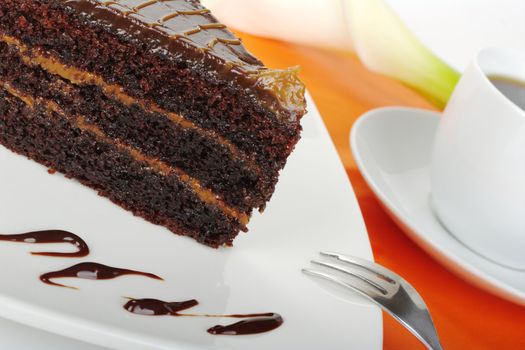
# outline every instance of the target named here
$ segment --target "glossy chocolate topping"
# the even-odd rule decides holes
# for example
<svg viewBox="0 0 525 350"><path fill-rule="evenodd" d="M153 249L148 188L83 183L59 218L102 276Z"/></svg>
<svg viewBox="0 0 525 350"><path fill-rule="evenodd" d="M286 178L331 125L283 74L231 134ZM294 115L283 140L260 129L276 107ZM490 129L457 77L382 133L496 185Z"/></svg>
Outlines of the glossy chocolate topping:
<svg viewBox="0 0 525 350"><path fill-rule="evenodd" d="M273 100L265 98L269 108L278 109L274 102L278 100L278 105L289 112L292 121L301 117L305 108L304 94L305 90L304 86L298 78L296 69L278 70L270 70L246 50L241 41L212 15L209 10L202 6L198 0L59 0L76 13L86 17L89 21L103 26L116 35L130 41L138 41L146 44L153 53L161 53L177 57L184 53L184 57L193 62L211 67L221 77L233 78L245 87L262 93L263 97L273 96Z"/></svg>
<svg viewBox="0 0 525 350"><path fill-rule="evenodd" d="M40 276L41 281L47 284L74 289L77 288L68 286L51 281L52 279L70 277L78 278L82 279L101 280L113 279L125 275L138 275L159 280L163 280L158 276L150 273L126 269L117 268L97 263L89 262L83 262L62 270L46 273Z"/></svg>
<svg viewBox="0 0 525 350"><path fill-rule="evenodd" d="M248 52L239 40L205 8L198 1L192 0L117 0L113 1L97 0L62 0L65 4L95 19L105 22L124 35L134 36L151 42L156 41L157 50L180 50L182 46L187 46L202 54L222 61L232 66L238 66L244 71L256 71L263 68L262 63Z"/></svg>
<svg viewBox="0 0 525 350"><path fill-rule="evenodd" d="M38 231L19 234L6 234L0 235L0 241L4 241L28 243L42 244L45 243L68 243L77 247L79 251L73 252L31 252L31 254L36 255L58 257L83 257L89 255L89 247L83 239L71 232L59 230L48 230L44 231Z"/></svg>

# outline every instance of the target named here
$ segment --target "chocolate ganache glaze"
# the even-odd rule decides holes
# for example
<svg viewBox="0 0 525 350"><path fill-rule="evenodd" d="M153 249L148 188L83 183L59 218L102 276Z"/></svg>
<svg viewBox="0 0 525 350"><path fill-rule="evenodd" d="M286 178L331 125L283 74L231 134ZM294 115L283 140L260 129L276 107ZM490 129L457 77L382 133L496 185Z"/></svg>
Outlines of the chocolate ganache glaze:
<svg viewBox="0 0 525 350"><path fill-rule="evenodd" d="M101 280L113 279L125 275L139 275L158 280L164 280L155 274L127 269L117 268L93 262L83 262L62 270L45 273L40 276L41 281L47 284L74 289L78 288L68 286L51 281L53 279L60 278L73 277L82 279Z"/></svg>
<svg viewBox="0 0 525 350"><path fill-rule="evenodd" d="M217 325L212 327L207 330L208 333L216 335L245 335L262 333L270 331L279 327L283 324L283 319L279 314L273 313L237 314L223 315L201 314L182 314L179 312L188 309L199 304L195 299L179 302L168 302L156 299L131 299L124 305L124 309L132 313L141 315L154 316L166 315L173 316L211 317L216 318L241 318L244 320L228 325Z"/></svg>
<svg viewBox="0 0 525 350"><path fill-rule="evenodd" d="M113 1L99 0L61 0L76 14L82 14L89 22L102 24L110 31L128 41L148 42L148 49L153 53L177 56L182 52L197 65L203 64L214 69L218 78L234 79L245 88L253 91L265 101L269 108L275 111L284 110L291 120L295 120L303 116L306 102L304 98L305 88L297 76L297 68L279 70L266 68L261 62L247 51L240 40L211 14L209 10L202 6L198 0L117 0Z"/></svg>
<svg viewBox="0 0 525 350"><path fill-rule="evenodd" d="M73 252L31 252L31 254L36 255L58 257L83 257L89 255L89 248L85 241L75 234L67 231L57 230L47 230L43 231L37 231L20 234L4 234L0 235L0 241L18 242L39 244L50 243L68 243L77 247L79 251Z"/></svg>

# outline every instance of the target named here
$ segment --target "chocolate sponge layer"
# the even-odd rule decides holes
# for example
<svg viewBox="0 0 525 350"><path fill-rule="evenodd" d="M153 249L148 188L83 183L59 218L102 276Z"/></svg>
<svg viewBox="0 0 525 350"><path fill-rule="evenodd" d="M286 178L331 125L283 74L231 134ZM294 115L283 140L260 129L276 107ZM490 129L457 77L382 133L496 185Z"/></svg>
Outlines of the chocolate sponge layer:
<svg viewBox="0 0 525 350"><path fill-rule="evenodd" d="M188 185L175 175L163 176L153 170L149 165L135 159L112 144L102 142L93 134L80 129L68 119L48 110L46 106L38 105L31 107L0 88L0 143L14 151L74 178L97 191L119 205L150 221L167 227L175 233L192 237L200 242L213 247L231 243L233 239L243 227L238 221L226 215L217 207L203 202Z"/></svg>
<svg viewBox="0 0 525 350"><path fill-rule="evenodd" d="M129 106L105 96L99 87L92 85L78 86L45 71L37 66L29 66L24 63L17 48L0 42L0 80L7 82L22 92L35 97L40 97L54 101L69 115L82 115L88 123L98 126L106 135L120 140L138 149L146 155L160 159L168 164L181 169L191 176L199 180L202 185L212 190L223 198L229 204L249 214L253 208L262 207L271 196L278 177L263 171L256 164L231 153L228 147L192 129L185 128L169 120L167 116L158 113L148 112L136 105Z"/></svg>

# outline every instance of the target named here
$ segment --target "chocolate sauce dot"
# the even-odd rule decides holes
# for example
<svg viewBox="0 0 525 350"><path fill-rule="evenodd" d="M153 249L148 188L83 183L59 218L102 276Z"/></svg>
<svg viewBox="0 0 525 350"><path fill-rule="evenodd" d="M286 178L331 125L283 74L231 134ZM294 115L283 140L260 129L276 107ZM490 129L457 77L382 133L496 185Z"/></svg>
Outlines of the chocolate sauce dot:
<svg viewBox="0 0 525 350"><path fill-rule="evenodd" d="M246 335L263 333L268 332L277 328L283 324L283 318L278 314L272 313L250 318L228 325L217 325L208 329L208 333L215 335Z"/></svg>
<svg viewBox="0 0 525 350"><path fill-rule="evenodd" d="M180 302L166 302L161 300L155 299L131 299L124 305L124 309L132 313L142 315L152 316L165 315L178 316L178 312L185 310L198 305L198 301L194 299Z"/></svg>

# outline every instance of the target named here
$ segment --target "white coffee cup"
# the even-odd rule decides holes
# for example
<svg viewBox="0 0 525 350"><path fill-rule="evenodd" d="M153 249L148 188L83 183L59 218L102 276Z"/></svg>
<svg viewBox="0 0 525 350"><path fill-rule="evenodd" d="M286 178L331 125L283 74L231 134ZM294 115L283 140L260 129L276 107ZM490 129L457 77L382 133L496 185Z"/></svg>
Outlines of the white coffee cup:
<svg viewBox="0 0 525 350"><path fill-rule="evenodd" d="M525 52L509 49L483 49L463 74L443 114L435 140L431 169L432 205L437 216L450 233L474 251L496 262L511 268L525 269L525 111L496 88L488 77L495 76L507 77L517 81L525 82Z"/></svg>

